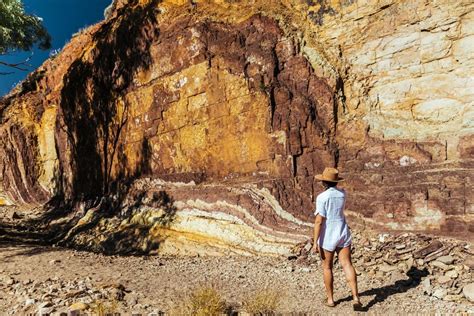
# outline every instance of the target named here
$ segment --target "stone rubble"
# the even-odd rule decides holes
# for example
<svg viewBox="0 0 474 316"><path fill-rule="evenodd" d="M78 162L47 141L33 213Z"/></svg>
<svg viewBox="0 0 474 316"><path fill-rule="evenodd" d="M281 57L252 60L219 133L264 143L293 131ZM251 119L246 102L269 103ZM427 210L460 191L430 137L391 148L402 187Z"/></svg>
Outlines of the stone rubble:
<svg viewBox="0 0 474 316"><path fill-rule="evenodd" d="M474 251L469 243L460 241L413 233L393 234L381 234L368 237L357 232L354 235L356 247L353 252L353 260L358 276L362 274L379 279L391 278L396 279L400 276L406 276L414 273L422 277L421 285L425 295L441 300L466 303L474 301L474 268L473 261ZM306 243L297 246L298 261L308 263L315 259L308 250L311 240Z"/></svg>
<svg viewBox="0 0 474 316"><path fill-rule="evenodd" d="M319 256L309 253L311 247L307 243L296 246L294 255L287 257L205 257L111 256L63 249L56 252L38 252L33 261L25 260L18 253L13 257L0 248L1 254L10 259L2 264L0 272L0 310L6 315L51 313L56 316L65 313L71 315L96 314L100 311L119 312L123 314L160 315L166 314L180 299L180 293L186 293L203 284L220 283L220 291L227 301L236 304L238 310L243 297L263 286L269 286L285 293L284 303L279 311L286 313L298 311L310 314L323 312L325 308L313 303L324 296ZM434 312L443 314L474 313L474 284L470 246L465 242L410 233L395 235L360 232L353 230L354 244L353 261L357 271L362 301L372 313L394 313L394 308L408 314ZM342 313L350 310L350 297L343 273L336 259L335 268L335 295L340 301L336 310ZM440 282L443 277L450 278L448 282ZM442 269L440 263L446 265L448 270ZM51 261L56 262L52 270Z"/></svg>
<svg viewBox="0 0 474 316"><path fill-rule="evenodd" d="M0 289L7 292L17 298L16 302L12 304L9 315L26 314L35 314L44 315L53 313L59 315L63 313L71 315L77 315L83 311L88 311L97 312L101 309L111 311L120 308L137 308L139 299L136 293L133 300L125 301L124 296L128 292L122 284L103 284L100 286L94 285L91 278L81 279L76 279L72 281L63 281L58 278L49 278L44 282L18 282L12 278L1 275L1 282L7 286Z"/></svg>

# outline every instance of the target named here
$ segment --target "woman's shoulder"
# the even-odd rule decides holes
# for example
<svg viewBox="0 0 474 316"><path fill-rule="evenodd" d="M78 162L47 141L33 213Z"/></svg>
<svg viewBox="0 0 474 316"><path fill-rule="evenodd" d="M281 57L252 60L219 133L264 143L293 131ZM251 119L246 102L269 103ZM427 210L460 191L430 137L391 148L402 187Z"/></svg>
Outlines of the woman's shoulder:
<svg viewBox="0 0 474 316"><path fill-rule="evenodd" d="M317 198L317 202L318 201L324 200L330 197L330 190L326 190L318 194L316 200Z"/></svg>

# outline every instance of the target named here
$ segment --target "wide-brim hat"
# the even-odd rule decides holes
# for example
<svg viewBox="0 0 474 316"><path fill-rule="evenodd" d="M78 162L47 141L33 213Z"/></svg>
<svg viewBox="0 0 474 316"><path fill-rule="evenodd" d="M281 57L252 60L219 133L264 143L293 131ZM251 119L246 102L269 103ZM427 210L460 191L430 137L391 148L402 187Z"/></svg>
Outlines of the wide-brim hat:
<svg viewBox="0 0 474 316"><path fill-rule="evenodd" d="M322 181L335 182L339 182L344 181L344 178L339 177L339 173L337 169L333 168L330 168L326 167L323 172L322 174L319 174L315 176L316 179Z"/></svg>

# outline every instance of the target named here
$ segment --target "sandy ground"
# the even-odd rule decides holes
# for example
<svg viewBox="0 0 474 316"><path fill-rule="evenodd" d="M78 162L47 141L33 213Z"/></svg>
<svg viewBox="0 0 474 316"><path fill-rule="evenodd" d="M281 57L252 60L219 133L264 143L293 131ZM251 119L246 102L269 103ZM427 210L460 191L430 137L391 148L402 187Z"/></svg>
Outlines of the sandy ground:
<svg viewBox="0 0 474 316"><path fill-rule="evenodd" d="M24 314L28 312L36 312L40 306L47 306L56 313L67 310L70 305L81 300L89 303L93 300L99 300L108 305L112 299L106 295L97 294L105 287L111 284L124 286L124 296L116 302L113 308L126 314L137 312L147 315L151 313L168 312L196 287L213 284L217 288L228 304L234 306L234 310L241 310L242 300L248 295L269 287L279 292L281 299L278 309L278 313L287 314L313 315L333 313L338 314L352 313L351 297L340 268L336 264L335 281L335 299L339 302L335 308L324 307L321 302L325 296L320 265L316 260L311 265L300 265L286 258L224 257L205 258L201 257L170 258L153 257L131 257L109 256L65 249L37 246L2 243L0 247L0 277L3 281L0 285L0 309L3 314ZM424 295L421 287L417 282L401 285L400 281L409 277L380 279L363 274L358 277L362 300L368 312L397 314L404 313L431 313L442 314L465 311L474 312L474 307L440 300ZM77 288L82 286L92 294L88 297L72 297L68 299L60 298Z"/></svg>

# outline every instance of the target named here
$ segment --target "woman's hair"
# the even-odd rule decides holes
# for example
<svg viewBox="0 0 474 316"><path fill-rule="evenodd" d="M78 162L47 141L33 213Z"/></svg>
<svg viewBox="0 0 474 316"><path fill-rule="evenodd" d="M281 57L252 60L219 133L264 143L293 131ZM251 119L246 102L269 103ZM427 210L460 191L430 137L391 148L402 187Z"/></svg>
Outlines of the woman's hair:
<svg viewBox="0 0 474 316"><path fill-rule="evenodd" d="M323 185L327 188L331 187L335 187L337 186L337 182L323 181L322 180Z"/></svg>

